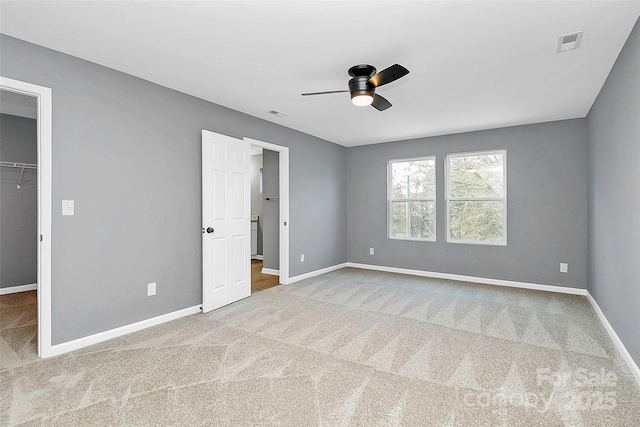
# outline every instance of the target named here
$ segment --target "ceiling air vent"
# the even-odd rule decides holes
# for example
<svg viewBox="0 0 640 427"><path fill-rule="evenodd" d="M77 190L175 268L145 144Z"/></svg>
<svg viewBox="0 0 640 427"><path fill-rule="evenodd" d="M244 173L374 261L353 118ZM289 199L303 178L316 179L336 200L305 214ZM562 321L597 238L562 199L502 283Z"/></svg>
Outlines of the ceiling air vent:
<svg viewBox="0 0 640 427"><path fill-rule="evenodd" d="M273 110L272 109L269 113L278 117L286 117L287 115L287 114Z"/></svg>
<svg viewBox="0 0 640 427"><path fill-rule="evenodd" d="M584 30L579 32L571 33L562 35L558 37L557 51L558 53L570 50L577 49L580 45Z"/></svg>

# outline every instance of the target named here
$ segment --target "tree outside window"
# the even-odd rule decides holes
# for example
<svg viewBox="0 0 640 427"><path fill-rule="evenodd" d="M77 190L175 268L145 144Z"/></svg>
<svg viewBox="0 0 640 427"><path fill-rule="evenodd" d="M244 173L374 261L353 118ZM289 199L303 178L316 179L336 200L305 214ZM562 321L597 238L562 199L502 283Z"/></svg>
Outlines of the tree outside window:
<svg viewBox="0 0 640 427"><path fill-rule="evenodd" d="M506 245L506 152L502 150L489 152L456 154L448 155L445 160L447 181L446 198L448 215L447 222L447 241L457 243L468 243Z"/></svg>

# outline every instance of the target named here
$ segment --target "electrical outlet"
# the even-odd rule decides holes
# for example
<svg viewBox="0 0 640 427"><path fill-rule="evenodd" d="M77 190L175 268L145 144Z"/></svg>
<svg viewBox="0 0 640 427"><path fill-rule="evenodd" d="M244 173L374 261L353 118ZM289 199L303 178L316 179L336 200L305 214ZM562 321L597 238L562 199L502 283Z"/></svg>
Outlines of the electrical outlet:
<svg viewBox="0 0 640 427"><path fill-rule="evenodd" d="M150 283L147 285L148 289L147 294L148 296L152 296L156 295L156 282L152 282L154 283Z"/></svg>
<svg viewBox="0 0 640 427"><path fill-rule="evenodd" d="M301 254L300 258L300 262L304 262L305 260L305 255L303 254Z"/></svg>
<svg viewBox="0 0 640 427"><path fill-rule="evenodd" d="M370 256L371 255L374 255L374 249L372 246L369 251Z"/></svg>
<svg viewBox="0 0 640 427"><path fill-rule="evenodd" d="M560 263L560 272L565 273L569 272L568 271L568 264L566 263Z"/></svg>

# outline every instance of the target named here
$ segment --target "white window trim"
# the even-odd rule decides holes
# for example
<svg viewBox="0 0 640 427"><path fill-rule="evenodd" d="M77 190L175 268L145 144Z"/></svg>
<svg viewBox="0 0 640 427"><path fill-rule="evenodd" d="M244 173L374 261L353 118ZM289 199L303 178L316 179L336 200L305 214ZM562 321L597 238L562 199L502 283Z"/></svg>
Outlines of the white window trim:
<svg viewBox="0 0 640 427"><path fill-rule="evenodd" d="M446 235L446 240L448 243L498 246L507 246L507 225L508 221L507 212L507 153L505 149L501 150L491 150L459 153L447 154L444 160L445 183ZM450 189L449 158L483 155L490 155L493 154L503 154L503 186L504 192L502 197L483 197L471 198L467 197L463 198L458 197L452 198L450 195ZM452 239L451 234L450 219L451 221L450 204L451 201L503 201L503 216L504 220L503 225L504 233L503 240L499 242L494 242L471 240L466 240Z"/></svg>
<svg viewBox="0 0 640 427"><path fill-rule="evenodd" d="M436 198L437 194L430 198L410 198L394 199L392 196L392 163L413 161L432 160L436 169L436 194L437 192L437 159L435 155L433 156L427 156L411 158L394 159L388 160L387 175L387 220L388 230L387 234L389 239L396 240L416 241L425 242L435 242L437 237L437 203ZM434 238L402 237L393 236L393 218L391 208L391 202L401 202L405 201L432 201L434 204Z"/></svg>

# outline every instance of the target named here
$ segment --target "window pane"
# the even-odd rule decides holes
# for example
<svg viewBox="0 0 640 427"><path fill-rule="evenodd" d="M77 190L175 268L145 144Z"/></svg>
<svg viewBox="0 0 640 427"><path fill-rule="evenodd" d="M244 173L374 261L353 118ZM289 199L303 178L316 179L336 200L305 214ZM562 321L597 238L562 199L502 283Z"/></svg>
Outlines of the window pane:
<svg viewBox="0 0 640 427"><path fill-rule="evenodd" d="M504 241L504 202L500 201L450 201L450 234L451 240L459 240L485 242L500 242Z"/></svg>
<svg viewBox="0 0 640 427"><path fill-rule="evenodd" d="M431 201L424 201L420 202L409 202L410 216L410 237L418 238L435 239L435 202Z"/></svg>
<svg viewBox="0 0 640 427"><path fill-rule="evenodd" d="M449 164L450 196L455 197L502 197L504 193L503 171L504 159L503 153L494 153L490 154L448 158Z"/></svg>
<svg viewBox="0 0 640 427"><path fill-rule="evenodd" d="M391 202L392 210L392 237L408 237L407 222L407 202Z"/></svg>
<svg viewBox="0 0 640 427"><path fill-rule="evenodd" d="M392 237L435 239L435 201L421 201L419 202L392 202Z"/></svg>
<svg viewBox="0 0 640 427"><path fill-rule="evenodd" d="M435 197L435 159L425 159L421 160L400 162L392 162L392 198L428 198Z"/></svg>

